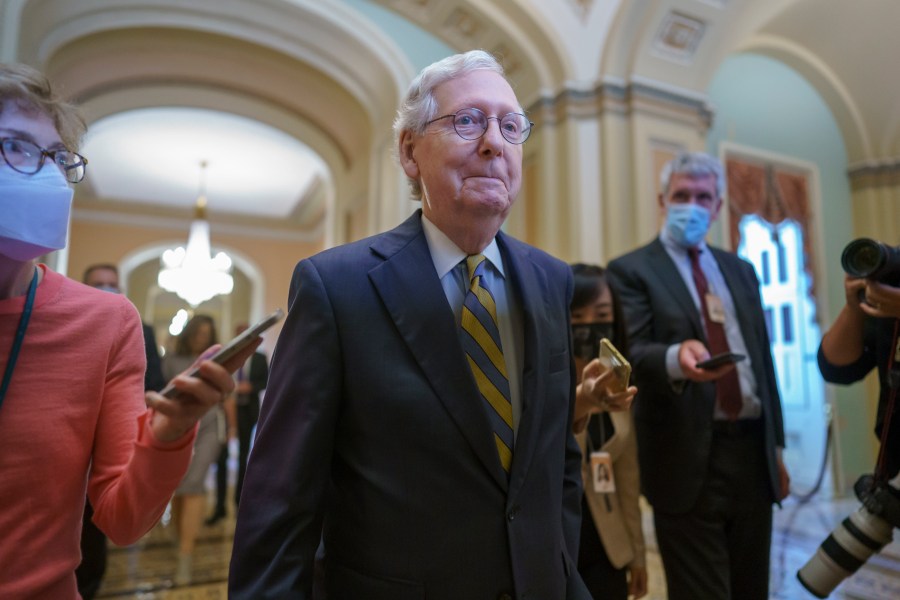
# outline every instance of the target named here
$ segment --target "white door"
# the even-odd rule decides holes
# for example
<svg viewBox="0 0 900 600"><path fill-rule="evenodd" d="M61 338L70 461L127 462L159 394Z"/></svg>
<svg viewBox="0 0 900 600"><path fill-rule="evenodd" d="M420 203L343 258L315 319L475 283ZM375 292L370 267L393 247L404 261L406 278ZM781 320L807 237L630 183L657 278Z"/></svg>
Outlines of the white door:
<svg viewBox="0 0 900 600"><path fill-rule="evenodd" d="M811 295L811 277L804 267L803 234L797 222L789 219L775 226L754 215L743 217L740 223L741 239L738 254L754 265L761 284L761 294L784 413L786 442L785 461L792 479L792 491L803 493L814 485L823 459L827 424L824 385L817 366L816 355L821 336ZM830 485L823 485L823 489L830 490Z"/></svg>

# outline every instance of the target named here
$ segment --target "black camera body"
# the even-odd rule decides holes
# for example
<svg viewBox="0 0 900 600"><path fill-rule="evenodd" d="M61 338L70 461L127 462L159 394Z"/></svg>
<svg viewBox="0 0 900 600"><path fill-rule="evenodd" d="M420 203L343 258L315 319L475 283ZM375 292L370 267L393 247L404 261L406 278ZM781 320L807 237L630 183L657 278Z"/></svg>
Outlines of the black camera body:
<svg viewBox="0 0 900 600"><path fill-rule="evenodd" d="M866 278L890 285L900 285L900 247L895 247L867 238L860 238L850 242L843 250L841 258L841 263L845 272L853 277Z"/></svg>
<svg viewBox="0 0 900 600"><path fill-rule="evenodd" d="M796 574L800 582L810 593L819 598L826 598L846 578L858 570L870 557L892 541L893 529L900 528L900 491L870 475L863 475L854 486L854 490L862 505L833 530L810 559Z"/></svg>

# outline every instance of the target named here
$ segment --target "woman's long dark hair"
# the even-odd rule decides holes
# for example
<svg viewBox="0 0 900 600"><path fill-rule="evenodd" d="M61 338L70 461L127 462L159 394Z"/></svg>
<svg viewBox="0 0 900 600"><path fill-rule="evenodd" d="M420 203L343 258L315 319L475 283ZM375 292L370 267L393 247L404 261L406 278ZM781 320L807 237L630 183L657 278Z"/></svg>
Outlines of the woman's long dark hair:
<svg viewBox="0 0 900 600"><path fill-rule="evenodd" d="M574 290L570 308L572 310L578 309L594 303L602 293L604 287L608 287L611 293L613 318L613 344L624 356L628 357L628 342L626 325L619 296L607 277L605 269L599 266L580 263L571 265L574 278Z"/></svg>
<svg viewBox="0 0 900 600"><path fill-rule="evenodd" d="M204 314L195 314L187 323L177 339L175 349L175 355L193 356L193 352L190 345L192 339L204 323L210 324L210 345L218 343L215 323L212 317Z"/></svg>

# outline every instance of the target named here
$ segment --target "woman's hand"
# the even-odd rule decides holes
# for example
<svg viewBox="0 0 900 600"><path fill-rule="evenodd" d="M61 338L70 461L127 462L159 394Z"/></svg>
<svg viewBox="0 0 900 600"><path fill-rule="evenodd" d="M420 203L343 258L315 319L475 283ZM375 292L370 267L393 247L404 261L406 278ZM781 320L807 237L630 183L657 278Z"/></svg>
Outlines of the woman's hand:
<svg viewBox="0 0 900 600"><path fill-rule="evenodd" d="M611 392L609 388L615 381L615 375L614 371L603 366L599 359L594 359L583 368L581 382L576 389L576 397L574 421L577 425L575 429L579 432L591 414L607 411L620 411L629 410L633 399L638 390L635 386L630 386L623 392Z"/></svg>
<svg viewBox="0 0 900 600"><path fill-rule="evenodd" d="M864 301L859 303L859 308L868 315L873 317L894 318L900 318L900 288L881 283L871 280L863 280L865 283L864 287L865 291Z"/></svg>
<svg viewBox="0 0 900 600"><path fill-rule="evenodd" d="M629 568L628 594L636 600L645 596L648 592L648 573L646 567L640 566L633 566Z"/></svg>
<svg viewBox="0 0 900 600"><path fill-rule="evenodd" d="M188 432L209 409L224 401L234 388L234 382L231 375L255 350L263 342L260 337L255 343L251 344L224 364L220 365L208 359L220 346L213 346L197 359L192 367L174 378L171 383L179 393L172 399L155 392L147 392L145 398L148 406L154 409L154 413L151 428L156 439L161 442L170 442L178 439ZM196 377L188 374L195 368L199 369Z"/></svg>

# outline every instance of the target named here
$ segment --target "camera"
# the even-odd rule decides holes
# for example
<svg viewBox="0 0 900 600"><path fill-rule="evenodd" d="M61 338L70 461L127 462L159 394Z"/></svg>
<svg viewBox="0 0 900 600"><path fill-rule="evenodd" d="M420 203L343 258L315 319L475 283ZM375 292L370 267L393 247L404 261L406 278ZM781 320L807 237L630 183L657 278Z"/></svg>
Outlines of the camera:
<svg viewBox="0 0 900 600"><path fill-rule="evenodd" d="M864 475L855 483L854 490L862 504L857 511L845 518L822 543L816 552L796 574L800 582L810 593L819 598L825 598L847 577L853 574L874 554L878 552L892 540L893 528L900 527L900 491L881 481L876 480L872 475Z"/></svg>
<svg viewBox="0 0 900 600"><path fill-rule="evenodd" d="M847 274L855 277L872 279L881 283L894 284L900 281L900 247L892 247L880 242L867 238L860 238L850 242L843 250L841 258L842 267Z"/></svg>

